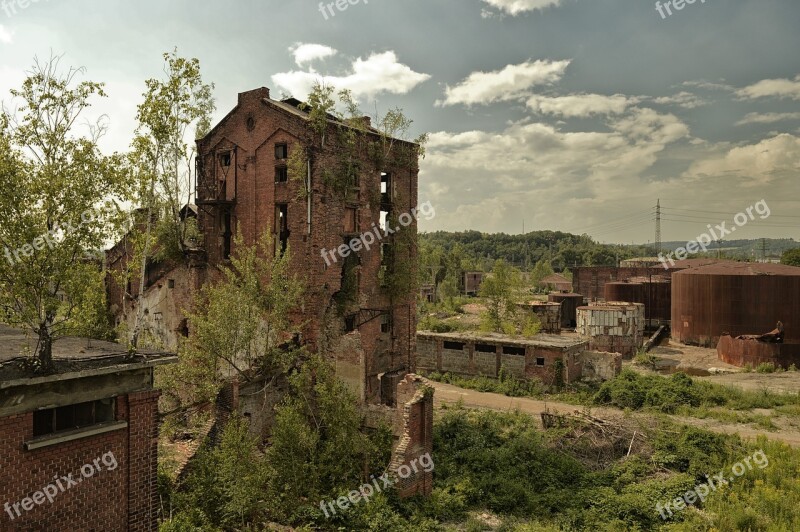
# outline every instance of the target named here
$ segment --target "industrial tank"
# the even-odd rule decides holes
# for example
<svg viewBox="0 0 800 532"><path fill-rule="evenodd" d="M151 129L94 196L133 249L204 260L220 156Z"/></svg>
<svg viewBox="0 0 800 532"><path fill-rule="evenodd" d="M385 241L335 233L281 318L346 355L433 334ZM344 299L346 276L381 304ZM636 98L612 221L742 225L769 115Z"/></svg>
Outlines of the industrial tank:
<svg viewBox="0 0 800 532"><path fill-rule="evenodd" d="M607 301L628 302L645 303L645 286L640 282L611 282L604 285L604 299Z"/></svg>
<svg viewBox="0 0 800 532"><path fill-rule="evenodd" d="M563 328L575 328L577 323L577 308L585 303L583 295L572 293L553 293L548 296L548 301L552 303L557 303L561 304L561 320Z"/></svg>
<svg viewBox="0 0 800 532"><path fill-rule="evenodd" d="M716 264L675 272L672 276L672 294L671 317L672 338L684 344L714 347L725 332L733 336L766 333L774 329L779 320L785 325L785 343L800 343L800 268L775 264L743 263L730 262Z"/></svg>

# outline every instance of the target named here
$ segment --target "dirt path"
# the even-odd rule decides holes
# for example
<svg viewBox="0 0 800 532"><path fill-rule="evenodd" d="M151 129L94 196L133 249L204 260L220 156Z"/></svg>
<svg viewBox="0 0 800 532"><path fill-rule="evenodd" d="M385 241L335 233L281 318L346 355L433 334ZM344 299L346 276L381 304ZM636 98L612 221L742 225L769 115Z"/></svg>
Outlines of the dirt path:
<svg viewBox="0 0 800 532"><path fill-rule="evenodd" d="M428 381L435 389L434 404L439 407L444 404L454 404L462 399L464 407L487 409L500 411L519 410L540 419L540 415L546 408L552 413L567 414L583 410L585 407L564 403L538 400L530 398L507 397L503 395L460 388L452 385ZM676 423L681 423L703 428L710 431L727 434L738 434L746 439L753 439L757 436L762 435L771 440L782 441L794 447L800 447L800 432L793 430L783 430L771 432L756 429L743 424L727 424L711 419L701 419L672 416ZM614 418L625 414L621 409L602 407L591 407L591 414L599 418ZM647 418L647 414L636 413L636 417Z"/></svg>

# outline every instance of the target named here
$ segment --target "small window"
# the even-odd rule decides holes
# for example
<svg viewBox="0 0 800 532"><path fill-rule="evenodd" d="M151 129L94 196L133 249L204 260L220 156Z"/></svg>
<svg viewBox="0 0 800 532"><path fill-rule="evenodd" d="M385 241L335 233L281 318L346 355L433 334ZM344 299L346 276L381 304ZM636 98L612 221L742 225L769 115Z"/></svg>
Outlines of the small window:
<svg viewBox="0 0 800 532"><path fill-rule="evenodd" d="M503 346L503 354L510 355L521 356L525 356L525 347Z"/></svg>
<svg viewBox="0 0 800 532"><path fill-rule="evenodd" d="M355 331L356 327L356 317L355 315L352 315L345 317L345 332L351 332Z"/></svg>
<svg viewBox="0 0 800 532"><path fill-rule="evenodd" d="M390 332L391 328L391 323L390 316L386 314L382 316L381 329L381 333L385 334Z"/></svg>
<svg viewBox="0 0 800 532"><path fill-rule="evenodd" d="M283 166L275 167L275 183L284 183L288 182L288 171L287 167Z"/></svg>
<svg viewBox="0 0 800 532"><path fill-rule="evenodd" d="M288 158L288 149L287 144L283 143L275 144L275 158L278 160L284 160Z"/></svg>
<svg viewBox="0 0 800 532"><path fill-rule="evenodd" d="M488 353L496 353L497 349L496 346L492 345L484 344L476 344L475 347L475 351L479 352Z"/></svg>
<svg viewBox="0 0 800 532"><path fill-rule="evenodd" d="M541 357L537 357L536 360L536 366L540 366L541 367L545 366L545 358Z"/></svg>
<svg viewBox="0 0 800 532"><path fill-rule="evenodd" d="M275 209L275 227L277 235L277 243L281 256L286 252L290 234L288 222L288 204L276 204Z"/></svg>
<svg viewBox="0 0 800 532"><path fill-rule="evenodd" d="M110 398L101 400L42 410L34 412L33 419L33 435L36 437L58 432L78 429L102 423L110 422L115 420L115 399Z"/></svg>
<svg viewBox="0 0 800 532"><path fill-rule="evenodd" d="M232 158L231 153L232 152L228 151L220 154L220 165L224 167L228 167L231 166Z"/></svg>
<svg viewBox="0 0 800 532"><path fill-rule="evenodd" d="M466 344L458 342L446 341L443 344L444 349L455 350L463 350Z"/></svg>
<svg viewBox="0 0 800 532"><path fill-rule="evenodd" d="M168 288L173 289L175 288L175 280L173 279L169 279L168 282Z"/></svg>

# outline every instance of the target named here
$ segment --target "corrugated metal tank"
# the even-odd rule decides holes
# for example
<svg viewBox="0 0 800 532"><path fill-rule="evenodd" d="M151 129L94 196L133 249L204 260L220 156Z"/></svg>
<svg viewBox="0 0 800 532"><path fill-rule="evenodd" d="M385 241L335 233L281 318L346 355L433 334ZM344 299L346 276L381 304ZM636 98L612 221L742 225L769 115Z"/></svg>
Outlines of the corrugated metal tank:
<svg viewBox="0 0 800 532"><path fill-rule="evenodd" d="M548 296L548 302L561 304L561 322L563 328L575 328L577 323L577 308L585 303L583 295L572 293L553 293Z"/></svg>
<svg viewBox="0 0 800 532"><path fill-rule="evenodd" d="M672 338L685 344L714 347L724 332L735 336L746 334L762 334L773 330L779 320L785 325L785 343L800 343L800 268L774 264L740 263L721 263L673 273L672 278L672 294L671 317Z"/></svg>
<svg viewBox="0 0 800 532"><path fill-rule="evenodd" d="M642 345L645 320L645 312L644 305L640 303L622 302L607 302L577 309L577 333L588 339L590 349L599 351L620 353L627 358L632 358Z"/></svg>
<svg viewBox="0 0 800 532"><path fill-rule="evenodd" d="M604 298L606 301L625 302L645 303L645 286L640 282L611 282L604 285Z"/></svg>

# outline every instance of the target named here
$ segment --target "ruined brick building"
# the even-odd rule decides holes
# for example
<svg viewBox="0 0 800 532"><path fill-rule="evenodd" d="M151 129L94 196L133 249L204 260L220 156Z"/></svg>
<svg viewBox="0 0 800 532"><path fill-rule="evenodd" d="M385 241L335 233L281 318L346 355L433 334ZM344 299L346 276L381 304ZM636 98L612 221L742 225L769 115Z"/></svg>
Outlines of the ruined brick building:
<svg viewBox="0 0 800 532"><path fill-rule="evenodd" d="M392 235L379 237L372 246L357 245L343 253L329 253L367 232L378 235L377 227L398 227L397 218L413 211L417 204L418 147L414 144L386 137L371 126L369 117L346 122L329 115L317 119L306 106L296 99L272 100L269 89L261 88L240 94L237 105L205 137L197 141L196 182L196 215L201 238L197 248L180 264L152 264L148 268L144 298L146 326L169 348L174 348L179 336L190 332L182 311L190 308L194 294L204 283L213 281L234 250L237 227L246 246L254 244L266 231L272 234L276 254L289 247L293 270L303 279L307 288L301 311L294 318L303 327L300 342L325 355L335 365L337 374L365 403L394 405L397 385L405 374L412 371L416 323L416 288L412 282L416 266L416 218ZM109 303L117 323L133 321L138 286L122 287L109 283ZM126 250L123 242L109 254L109 269L124 267Z"/></svg>

